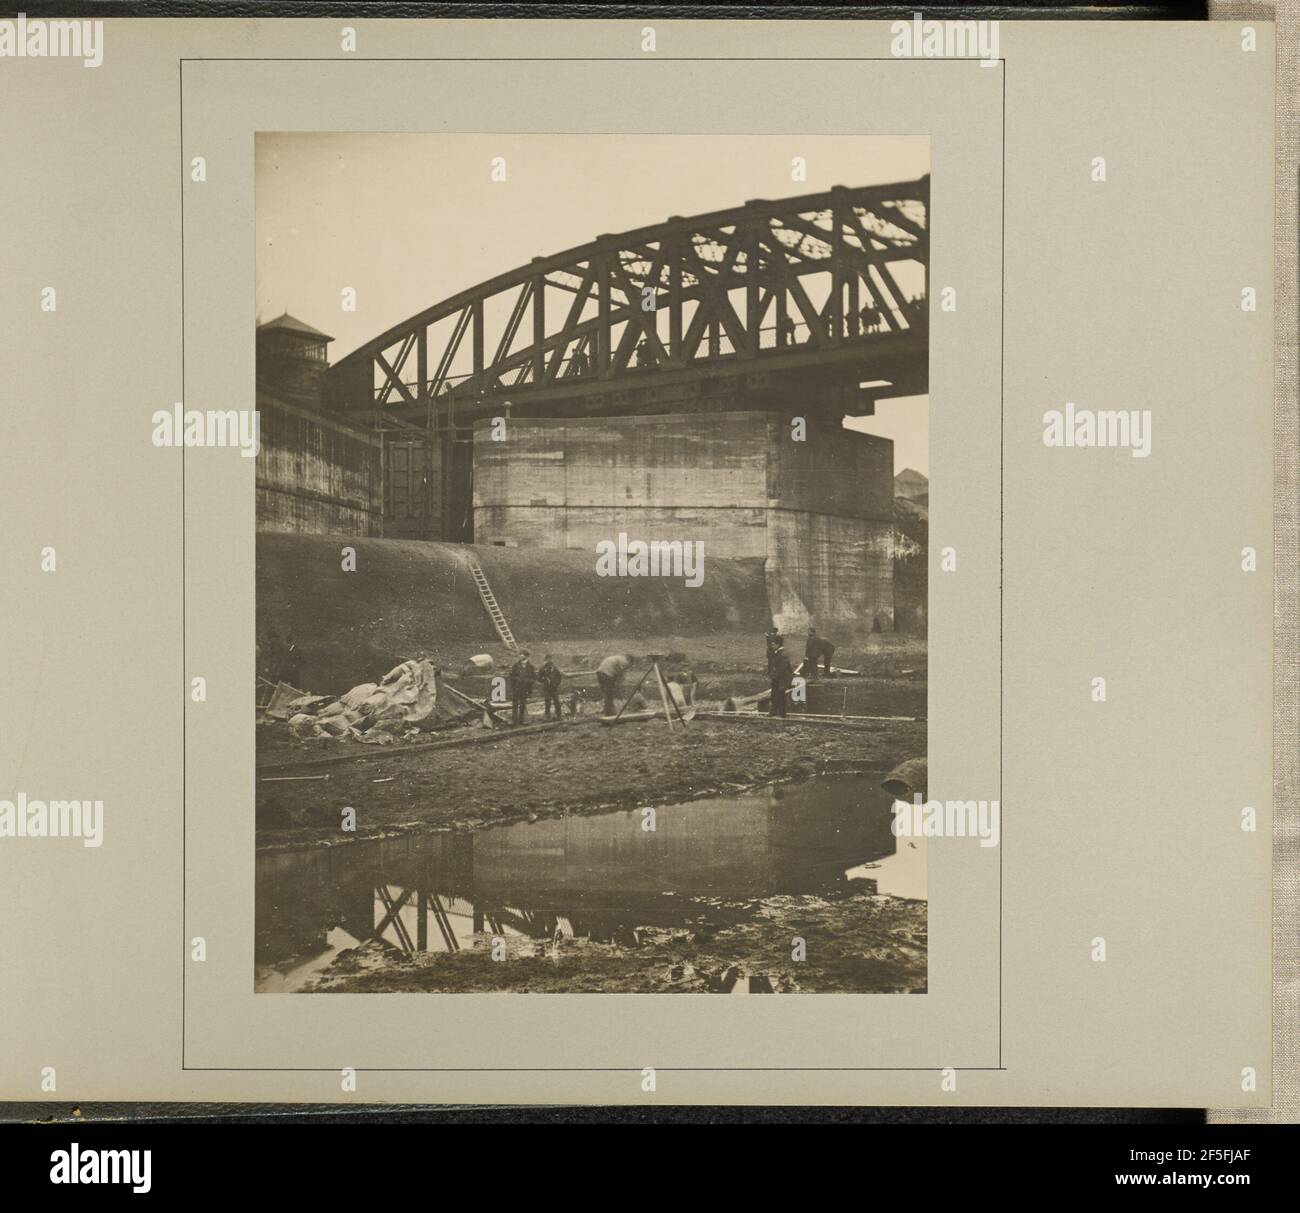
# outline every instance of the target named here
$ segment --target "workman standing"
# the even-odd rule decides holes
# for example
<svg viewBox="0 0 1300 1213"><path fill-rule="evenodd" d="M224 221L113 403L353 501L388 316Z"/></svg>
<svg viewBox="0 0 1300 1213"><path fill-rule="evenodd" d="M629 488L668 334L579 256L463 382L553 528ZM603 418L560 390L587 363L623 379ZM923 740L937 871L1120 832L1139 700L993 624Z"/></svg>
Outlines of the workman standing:
<svg viewBox="0 0 1300 1213"><path fill-rule="evenodd" d="M778 644L772 654L770 662L770 695L769 715L783 717L787 715L787 695L793 684L793 669L782 644Z"/></svg>
<svg viewBox="0 0 1300 1213"><path fill-rule="evenodd" d="M766 659L766 665L769 678L771 677L773 665L773 656L776 649L782 645L782 637L779 631L775 626L765 635Z"/></svg>
<svg viewBox="0 0 1300 1213"><path fill-rule="evenodd" d="M559 695L559 690L563 675L553 661L552 656L548 654L538 672L538 680L543 692L545 705L544 718L550 721L552 706L554 706L556 720L563 718Z"/></svg>
<svg viewBox="0 0 1300 1213"><path fill-rule="evenodd" d="M524 724L526 717L528 696L537 677L537 671L529 659L529 651L521 650L517 659L510 669L509 676L512 698L512 720L515 725Z"/></svg>

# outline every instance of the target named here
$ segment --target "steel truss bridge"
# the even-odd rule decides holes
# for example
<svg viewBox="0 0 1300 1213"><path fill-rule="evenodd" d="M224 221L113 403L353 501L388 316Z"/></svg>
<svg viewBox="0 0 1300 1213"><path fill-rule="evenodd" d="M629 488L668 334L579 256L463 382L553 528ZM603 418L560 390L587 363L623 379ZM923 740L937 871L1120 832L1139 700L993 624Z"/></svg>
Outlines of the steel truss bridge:
<svg viewBox="0 0 1300 1213"><path fill-rule="evenodd" d="M921 394L928 390L929 176L909 182L832 190L778 201L750 201L739 207L597 238L591 243L532 262L457 293L397 325L341 359L328 372L327 397L332 406L361 420L445 433L503 411L525 416L607 415L725 407L826 406L857 414L872 413L876 399Z"/></svg>

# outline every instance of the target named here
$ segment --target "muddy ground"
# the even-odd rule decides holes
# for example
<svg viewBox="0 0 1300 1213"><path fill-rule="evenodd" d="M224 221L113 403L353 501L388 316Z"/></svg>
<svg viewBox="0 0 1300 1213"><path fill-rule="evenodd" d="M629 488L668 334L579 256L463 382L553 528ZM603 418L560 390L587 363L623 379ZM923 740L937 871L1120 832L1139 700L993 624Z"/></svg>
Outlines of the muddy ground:
<svg viewBox="0 0 1300 1213"><path fill-rule="evenodd" d="M477 936L473 950L406 956L375 941L343 953L303 992L430 992L783 993L842 992L925 993L927 986L927 902L848 893L840 896L771 897L748 907L747 919L724 927L638 928L635 938L619 944L567 938L555 943L508 936L509 960L493 960L487 936ZM791 942L796 936L806 942L805 959L793 960Z"/></svg>
<svg viewBox="0 0 1300 1213"><path fill-rule="evenodd" d="M293 741L283 723L258 725L258 847L277 847L322 844L404 829L443 828L470 829L542 817L666 803L834 770L888 770L899 762L926 754L926 725L923 718L839 724L741 722L698 719L671 732L662 720L604 726L595 721L594 680L576 675L565 687L591 687L588 714L554 729L513 735L504 729L482 743L402 752L421 743L471 735L479 730L446 730L383 749L351 741ZM838 680L832 699L848 686L858 713L924 718L926 695L924 643L886 635L836 654L836 662L862 671L861 678ZM762 636L714 638L683 651L707 698L745 694L765 686L753 654L763 652ZM601 647L572 642L555 656L562 668L575 669L598 658ZM313 759L352 753L356 760L317 766L308 765ZM340 829L345 808L356 810L355 833ZM472 679L454 683L472 694L485 690Z"/></svg>
<svg viewBox="0 0 1300 1213"><path fill-rule="evenodd" d="M583 553L339 537L259 534L257 567L259 676L332 698L421 654L442 668L454 687L479 698L490 691L487 678L458 677L470 656L489 654L501 673L513 659L490 625L464 559L469 550L478 558L513 629L538 665L548 653L567 672L561 700L579 692L580 718L543 731L493 732L464 726L430 729L392 746L292 739L284 722L257 725L257 846L264 851L343 845L359 837L445 829L471 831L527 820L675 802L833 771L883 771L926 752L926 654L924 638L896 633L834 634L836 664L860 670L861 677L818 693L814 711L907 718L849 724L697 720L672 733L662 720L602 727L593 668L608 653L625 652L637 659L627 689L655 655L669 677L689 667L699 680L699 699L716 703L766 689L764 632L770 624L763 560L714 561L707 584L686 591L668 581L598 578ZM443 990L596 991L924 991L926 980L926 903L878 897L864 880L821 895L771 896L742 903L700 899L687 910L608 941L506 937L514 958L494 962L484 935L459 952L407 955L376 940L344 952L307 988L329 991ZM343 572L338 554L345 543L357 553L357 572ZM807 960L791 959L793 937L807 939ZM788 638L792 661L802 657L804 635ZM355 814L355 831L341 828L348 810Z"/></svg>
<svg viewBox="0 0 1300 1213"><path fill-rule="evenodd" d="M925 722L890 723L856 729L808 724L773 725L697 719L670 734L661 720L606 727L590 721L475 745L406 754L390 752L321 771L328 779L259 783L258 847L327 843L404 829L437 828L472 829L549 816L671 803L722 790L733 790L830 771L889 769L903 759L925 754ZM346 808L355 809L355 833L345 833L340 825Z"/></svg>
<svg viewBox="0 0 1300 1213"><path fill-rule="evenodd" d="M899 636L875 636L835 654L837 664L861 670L861 677L836 681L831 704L847 695L855 713L910 718L842 724L739 722L698 718L671 733L661 719L606 727L596 722L594 679L579 675L566 681L565 698L572 687L589 688L587 714L549 730L491 733L483 742L420 750L415 745L478 734L479 730L450 729L382 749L353 742L293 741L283 724L258 725L258 848L274 849L322 846L367 836L434 829L475 830L526 820L669 803L835 771L883 771L927 751L925 642ZM830 895L776 896L743 903L717 902L684 926L645 926L615 943L565 937L558 942L508 935L509 961L493 960L486 934L461 952L408 955L377 940L343 952L303 992L462 991L589 992L922 992L926 989L927 903L873 895L872 886L851 884ZM550 648L563 670L590 669L604 652L676 654L669 668L693 667L705 698L719 699L764 689L762 635L720 635L704 641L568 642ZM485 694L486 683L464 678L452 684L472 694ZM806 960L792 960L792 939L807 940ZM345 808L356 811L356 832L340 829ZM355 754L347 761L312 766L312 759Z"/></svg>

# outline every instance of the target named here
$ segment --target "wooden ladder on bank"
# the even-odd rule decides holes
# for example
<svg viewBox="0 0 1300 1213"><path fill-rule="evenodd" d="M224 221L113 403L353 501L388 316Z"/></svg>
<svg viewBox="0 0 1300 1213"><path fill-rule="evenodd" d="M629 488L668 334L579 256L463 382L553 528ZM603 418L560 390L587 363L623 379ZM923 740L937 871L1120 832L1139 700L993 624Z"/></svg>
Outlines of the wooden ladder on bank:
<svg viewBox="0 0 1300 1213"><path fill-rule="evenodd" d="M481 567L472 554L466 553L466 559L481 600L502 642L512 651L518 651L518 646L502 611Z"/></svg>

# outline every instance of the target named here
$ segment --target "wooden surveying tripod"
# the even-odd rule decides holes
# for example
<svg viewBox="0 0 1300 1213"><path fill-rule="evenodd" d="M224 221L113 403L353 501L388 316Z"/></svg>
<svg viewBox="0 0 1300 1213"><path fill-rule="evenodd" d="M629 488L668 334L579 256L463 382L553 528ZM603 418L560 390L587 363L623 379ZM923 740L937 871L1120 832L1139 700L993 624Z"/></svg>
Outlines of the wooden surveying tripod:
<svg viewBox="0 0 1300 1213"><path fill-rule="evenodd" d="M656 658L645 672L616 715L612 718L606 718L603 722L609 724L616 724L623 716L631 699L635 697L652 672L655 676L663 704L666 719L670 732L674 730L674 718L684 729L687 721L675 699L669 692L657 659ZM645 715L637 714L628 719L645 719ZM658 715L652 711L649 715Z"/></svg>

